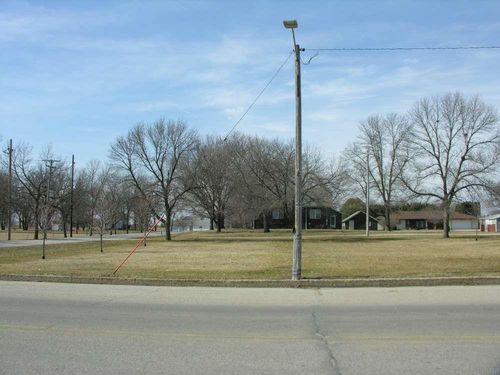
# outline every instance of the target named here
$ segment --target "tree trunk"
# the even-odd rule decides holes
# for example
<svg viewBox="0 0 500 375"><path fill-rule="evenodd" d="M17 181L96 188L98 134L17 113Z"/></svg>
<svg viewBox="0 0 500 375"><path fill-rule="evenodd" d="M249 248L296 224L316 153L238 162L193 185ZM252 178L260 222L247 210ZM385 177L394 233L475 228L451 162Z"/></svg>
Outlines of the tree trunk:
<svg viewBox="0 0 500 375"><path fill-rule="evenodd" d="M391 231L391 225L390 218L391 210L389 204L385 204L385 228L387 231Z"/></svg>
<svg viewBox="0 0 500 375"><path fill-rule="evenodd" d="M263 216L263 229L264 233L266 233L270 232L269 224L267 219L267 215L264 211Z"/></svg>
<svg viewBox="0 0 500 375"><path fill-rule="evenodd" d="M100 235L100 251L102 254L103 250L103 232L104 228L101 228Z"/></svg>
<svg viewBox="0 0 500 375"><path fill-rule="evenodd" d="M91 216L89 226L89 236L92 236L93 235L94 219L94 210L91 210Z"/></svg>
<svg viewBox="0 0 500 375"><path fill-rule="evenodd" d="M26 218L25 218L22 223L22 227L23 231L27 231L29 228L29 220Z"/></svg>
<svg viewBox="0 0 500 375"><path fill-rule="evenodd" d="M64 238L67 238L67 225L66 220L63 220L63 228Z"/></svg>
<svg viewBox="0 0 500 375"><path fill-rule="evenodd" d="M171 212L169 209L166 213L165 232L165 239L169 241L171 240Z"/></svg>
<svg viewBox="0 0 500 375"><path fill-rule="evenodd" d="M446 204L444 208L443 215L443 233L442 237L445 238L449 238L450 225L450 217L449 208L447 204Z"/></svg>
<svg viewBox="0 0 500 375"><path fill-rule="evenodd" d="M36 203L35 210L35 225L34 238L35 240L39 239L39 208L38 203Z"/></svg>
<svg viewBox="0 0 500 375"><path fill-rule="evenodd" d="M219 211L217 214L216 225L217 223L217 231L219 234L222 230L223 225L224 223L223 214Z"/></svg>
<svg viewBox="0 0 500 375"><path fill-rule="evenodd" d="M214 220L211 216L210 219L210 230L214 230Z"/></svg>

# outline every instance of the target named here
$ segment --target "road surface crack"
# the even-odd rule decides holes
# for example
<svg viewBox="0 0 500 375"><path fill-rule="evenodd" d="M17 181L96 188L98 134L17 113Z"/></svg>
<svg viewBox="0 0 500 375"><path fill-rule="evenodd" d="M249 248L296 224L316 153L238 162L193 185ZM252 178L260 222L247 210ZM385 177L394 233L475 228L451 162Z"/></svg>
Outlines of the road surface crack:
<svg viewBox="0 0 500 375"><path fill-rule="evenodd" d="M315 311L313 311L312 314L314 324L315 328L315 335L322 341L326 348L327 352L329 356L329 362L332 368L333 372L333 374L336 374L341 375L341 372L339 368L337 360L335 357L329 344L326 336L322 333L320 329L318 320L317 315Z"/></svg>

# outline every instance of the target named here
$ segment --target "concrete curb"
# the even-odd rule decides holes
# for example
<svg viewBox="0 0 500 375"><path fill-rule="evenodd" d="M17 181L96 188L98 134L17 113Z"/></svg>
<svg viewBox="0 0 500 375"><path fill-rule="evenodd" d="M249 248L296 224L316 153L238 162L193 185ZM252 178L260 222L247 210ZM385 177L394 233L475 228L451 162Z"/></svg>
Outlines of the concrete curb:
<svg viewBox="0 0 500 375"><path fill-rule="evenodd" d="M311 288L330 287L339 288L362 287L393 287L416 286L442 286L465 285L500 285L500 276L456 277L412 278L334 279L304 279L299 281L285 280L224 280L168 279L101 277L62 276L50 275L0 275L0 281L7 281L49 282L66 283L97 284L126 285L165 286L176 286L223 287L272 288Z"/></svg>

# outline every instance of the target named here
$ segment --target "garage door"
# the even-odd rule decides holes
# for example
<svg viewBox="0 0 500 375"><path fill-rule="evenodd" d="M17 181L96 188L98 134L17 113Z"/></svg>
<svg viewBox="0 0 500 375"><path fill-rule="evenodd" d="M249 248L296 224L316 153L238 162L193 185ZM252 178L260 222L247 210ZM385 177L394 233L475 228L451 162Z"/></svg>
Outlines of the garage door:
<svg viewBox="0 0 500 375"><path fill-rule="evenodd" d="M475 228L473 222L469 220L451 220L450 225L451 229L457 230L464 229L473 229Z"/></svg>

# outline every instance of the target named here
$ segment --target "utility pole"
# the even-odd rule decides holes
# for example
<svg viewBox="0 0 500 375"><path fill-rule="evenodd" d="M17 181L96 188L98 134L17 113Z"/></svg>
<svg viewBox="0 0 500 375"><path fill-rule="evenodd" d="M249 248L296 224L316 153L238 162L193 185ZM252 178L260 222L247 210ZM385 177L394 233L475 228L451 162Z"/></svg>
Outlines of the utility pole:
<svg viewBox="0 0 500 375"><path fill-rule="evenodd" d="M292 280L301 280L301 264L302 242L302 141L301 143L302 133L301 129L302 125L301 94L300 47L296 42L294 33L294 29L298 27L297 20L285 20L283 23L285 27L292 30L295 58L295 88L296 110L295 154L295 217L293 243L292 276Z"/></svg>
<svg viewBox="0 0 500 375"><path fill-rule="evenodd" d="M11 232L12 222L11 218L12 214L12 166L13 152L12 139L10 139L9 144L8 151L7 149L9 161L7 162L9 163L8 170L8 205L7 209L8 225L8 239L10 242L11 238Z"/></svg>
<svg viewBox="0 0 500 375"><path fill-rule="evenodd" d="M52 170L55 169L54 163L60 162L60 160L50 159L45 159L43 160L46 164L46 167L49 168L49 176L48 178L45 209L46 210L45 214L46 214L44 226L44 233L42 245L42 259L45 259L45 247L47 236L47 232L50 220L49 221L50 198L50 185L52 173Z"/></svg>
<svg viewBox="0 0 500 375"><path fill-rule="evenodd" d="M369 211L369 204L370 196L369 192L370 188L370 175L369 160L370 152L369 154L369 149L367 149L367 164L366 162L367 168L367 173L366 194L366 237L369 237L369 226L370 222Z"/></svg>
<svg viewBox="0 0 500 375"><path fill-rule="evenodd" d="M73 237L73 219L74 199L74 169L75 163L74 158L74 154L72 155L71 174L71 186L70 205L70 237Z"/></svg>

